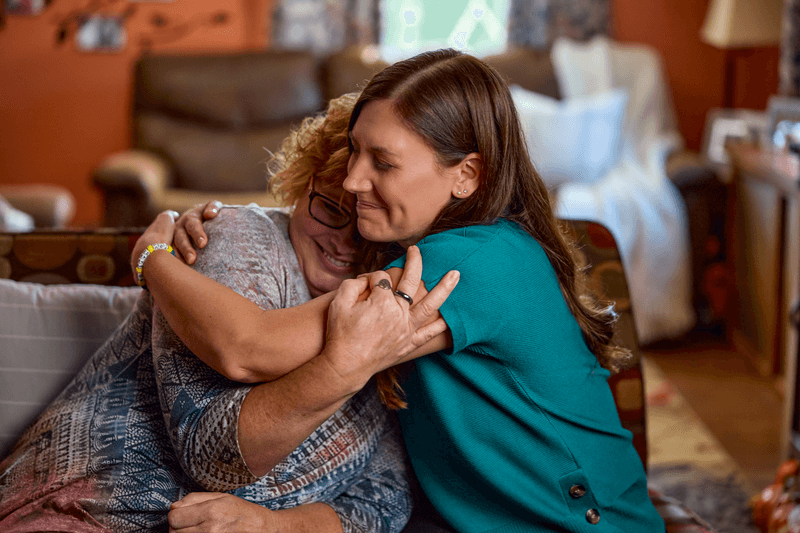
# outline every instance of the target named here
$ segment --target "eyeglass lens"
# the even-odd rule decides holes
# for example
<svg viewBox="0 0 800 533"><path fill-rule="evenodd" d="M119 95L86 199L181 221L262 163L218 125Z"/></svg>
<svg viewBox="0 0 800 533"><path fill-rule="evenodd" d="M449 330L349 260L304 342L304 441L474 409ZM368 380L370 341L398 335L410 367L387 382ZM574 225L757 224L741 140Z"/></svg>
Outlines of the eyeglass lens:
<svg viewBox="0 0 800 533"><path fill-rule="evenodd" d="M312 216L321 223L329 227L336 229L346 226L350 221L351 217L350 212L341 207L331 199L317 192L313 192L310 199L309 210Z"/></svg>

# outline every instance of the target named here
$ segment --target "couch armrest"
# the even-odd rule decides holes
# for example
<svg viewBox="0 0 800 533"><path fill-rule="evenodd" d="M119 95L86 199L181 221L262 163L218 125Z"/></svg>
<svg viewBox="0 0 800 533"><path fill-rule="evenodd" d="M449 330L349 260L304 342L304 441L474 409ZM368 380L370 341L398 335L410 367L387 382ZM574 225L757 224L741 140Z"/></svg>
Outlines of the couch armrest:
<svg viewBox="0 0 800 533"><path fill-rule="evenodd" d="M667 157L666 166L666 172L669 179L678 189L682 189L688 186L701 184L716 181L718 178L715 168L698 152L687 150L678 150L673 152Z"/></svg>
<svg viewBox="0 0 800 533"><path fill-rule="evenodd" d="M165 189L171 185L173 179L171 166L163 159L153 153L141 150L128 150L109 155L93 173L91 182L101 190L106 205L103 225L109 227L132 226L147 226L157 214L160 197L163 195Z"/></svg>
<svg viewBox="0 0 800 533"><path fill-rule="evenodd" d="M0 185L0 195L13 207L31 216L37 228L64 228L71 222L74 216L76 207L75 198L69 190L61 186L44 184L33 184L29 185Z"/></svg>

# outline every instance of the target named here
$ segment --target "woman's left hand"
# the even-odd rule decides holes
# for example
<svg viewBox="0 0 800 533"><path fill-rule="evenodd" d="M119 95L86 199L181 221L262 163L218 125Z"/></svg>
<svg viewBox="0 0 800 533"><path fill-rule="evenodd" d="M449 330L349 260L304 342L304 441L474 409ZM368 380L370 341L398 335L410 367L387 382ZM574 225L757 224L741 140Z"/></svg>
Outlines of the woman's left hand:
<svg viewBox="0 0 800 533"><path fill-rule="evenodd" d="M396 287L392 287L389 275L382 271L343 282L329 308L325 348L320 357L326 357L337 374L349 385L359 388L375 373L410 358L410 354L447 330L447 326L443 318L438 315L438 310L458 283L459 275L457 271L448 272L431 291L410 306L406 300L394 294L395 289L415 297L421 282L422 262L419 250L415 245L407 249L406 265L401 278ZM370 291L368 297L363 297L364 291Z"/></svg>
<svg viewBox="0 0 800 533"><path fill-rule="evenodd" d="M135 280L137 276L136 269L139 258L148 245L159 243L172 244L175 228L175 222L179 215L176 211L168 210L159 214L137 241L133 249L131 257L131 267ZM176 251L176 257L182 258Z"/></svg>
<svg viewBox="0 0 800 533"><path fill-rule="evenodd" d="M234 531L244 533L250 532L267 533L273 532L275 528L274 512L261 506L230 494L224 493L210 493L198 492L189 494L182 499L172 504L168 517L169 533L212 533Z"/></svg>

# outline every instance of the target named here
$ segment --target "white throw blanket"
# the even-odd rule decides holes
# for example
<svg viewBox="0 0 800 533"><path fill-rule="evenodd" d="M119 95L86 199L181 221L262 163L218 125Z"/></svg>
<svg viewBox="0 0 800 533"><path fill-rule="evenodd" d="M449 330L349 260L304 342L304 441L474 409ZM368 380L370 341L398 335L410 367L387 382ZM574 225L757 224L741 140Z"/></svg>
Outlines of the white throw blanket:
<svg viewBox="0 0 800 533"><path fill-rule="evenodd" d="M679 336L694 326L695 317L691 301L691 274L687 217L683 200L664 172L666 155L682 145L659 57L654 51L644 46L616 43L599 36L586 45L562 39L555 43L552 52L553 62L564 98L594 94L614 88L626 88L629 96L624 122L620 160L600 179L592 183L567 183L558 188L556 208L559 217L597 221L608 227L617 241L628 280L637 332L641 344Z"/></svg>
<svg viewBox="0 0 800 533"><path fill-rule="evenodd" d="M34 229L34 222L33 217L11 206L4 198L0 196L0 231L9 232L20 232L29 231Z"/></svg>

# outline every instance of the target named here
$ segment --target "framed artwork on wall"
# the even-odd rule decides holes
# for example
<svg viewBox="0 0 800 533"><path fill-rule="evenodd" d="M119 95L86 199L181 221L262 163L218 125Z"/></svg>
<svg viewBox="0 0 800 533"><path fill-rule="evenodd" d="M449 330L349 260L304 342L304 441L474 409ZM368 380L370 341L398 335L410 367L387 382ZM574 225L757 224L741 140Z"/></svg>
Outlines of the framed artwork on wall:
<svg viewBox="0 0 800 533"><path fill-rule="evenodd" d="M40 13L50 4L51 0L5 0L5 13L9 15L37 15Z"/></svg>
<svg viewBox="0 0 800 533"><path fill-rule="evenodd" d="M768 128L769 138L774 149L790 149L797 152L800 144L800 98L773 95L768 101L767 112L769 116L769 124Z"/></svg>
<svg viewBox="0 0 800 533"><path fill-rule="evenodd" d="M82 51L91 52L115 52L123 50L127 42L127 34L124 22L125 18L120 16L97 14L93 14L81 22L75 36L77 48Z"/></svg>

